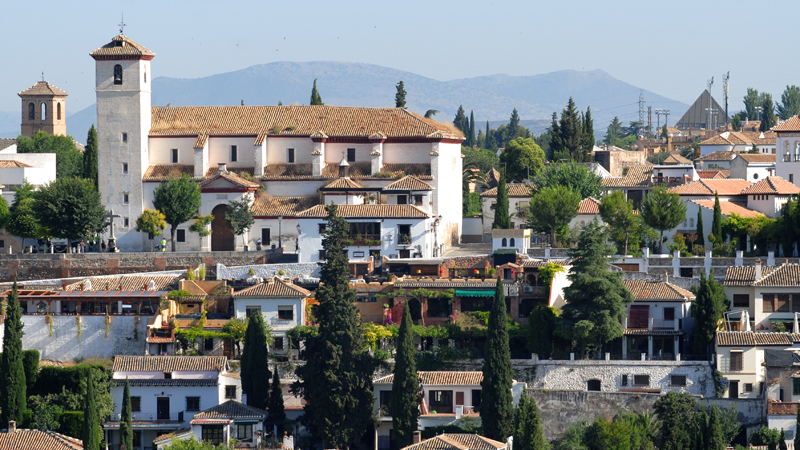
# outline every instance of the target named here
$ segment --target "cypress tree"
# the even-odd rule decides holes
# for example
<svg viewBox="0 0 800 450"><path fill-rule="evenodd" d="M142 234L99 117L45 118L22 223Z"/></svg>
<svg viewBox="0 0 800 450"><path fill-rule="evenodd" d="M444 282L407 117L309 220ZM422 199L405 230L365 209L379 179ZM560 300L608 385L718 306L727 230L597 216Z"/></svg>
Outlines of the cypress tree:
<svg viewBox="0 0 800 450"><path fill-rule="evenodd" d="M725 450L726 446L722 433L721 424L719 420L716 406L712 406L711 410L709 414L708 425L706 428L706 437L705 442L707 450Z"/></svg>
<svg viewBox="0 0 800 450"><path fill-rule="evenodd" d="M310 101L310 105L324 105L324 104L321 99L321 97L317 89L317 79L315 79L313 83L312 91Z"/></svg>
<svg viewBox="0 0 800 450"><path fill-rule="evenodd" d="M254 314L249 318L244 340L244 349L241 356L241 379L243 392L247 394L247 405L261 409L266 409L269 393L269 387L271 375L268 366L268 355L266 330L262 314Z"/></svg>
<svg viewBox="0 0 800 450"><path fill-rule="evenodd" d="M99 423L97 415L97 410L95 402L95 395L94 382L92 368L87 368L84 372L84 377L86 381L86 389L84 403L84 417L82 431L82 438L84 449L89 450L99 450Z"/></svg>
<svg viewBox="0 0 800 450"><path fill-rule="evenodd" d="M278 371L277 368L273 373L272 384L269 395L268 409L269 413L269 420L273 425L277 426L277 438L283 435L283 433L285 426L286 416L282 390Z"/></svg>
<svg viewBox="0 0 800 450"><path fill-rule="evenodd" d="M470 118L469 127L468 146L473 148L476 144L476 135L475 126L474 111L471 111Z"/></svg>
<svg viewBox="0 0 800 450"><path fill-rule="evenodd" d="M707 436L708 420L707 421L708 414L703 410L695 412L695 419L693 427L694 436L693 437L693 444L692 450L707 450L706 441Z"/></svg>
<svg viewBox="0 0 800 450"><path fill-rule="evenodd" d="M485 143L485 145L484 145L486 149L495 150L496 148L496 143L495 139L494 134L490 128L489 126L489 122L487 120L486 124Z"/></svg>
<svg viewBox="0 0 800 450"><path fill-rule="evenodd" d="M560 126L557 113L553 111L551 120L550 133L551 138L550 147L551 153L553 156L553 160L557 160L559 158L555 155L563 154L564 150L564 146L562 141L561 132Z"/></svg>
<svg viewBox="0 0 800 450"><path fill-rule="evenodd" d="M403 448L413 444L413 432L418 430L419 408L419 380L415 364L416 350L414 343L413 324L408 303L406 302L399 331L390 404L391 408L392 426L394 437L393 448Z"/></svg>
<svg viewBox="0 0 800 450"><path fill-rule="evenodd" d="M567 108L562 111L559 127L560 136L558 142L560 146L559 150L569 153L569 157L576 162L585 162L586 156L580 152L583 142L583 137L582 126L579 115L572 97L570 97Z"/></svg>
<svg viewBox="0 0 800 450"><path fill-rule="evenodd" d="M395 108L406 108L406 96L407 92L404 88L404 83L402 80L396 85Z"/></svg>
<svg viewBox="0 0 800 450"><path fill-rule="evenodd" d="M798 411L796 417L796 428L794 440L794 448L800 450L800 408L798 408Z"/></svg>
<svg viewBox="0 0 800 450"><path fill-rule="evenodd" d="M785 433L783 429L781 429L781 431L778 446L779 444L779 450L787 450L788 446L787 446Z"/></svg>
<svg viewBox="0 0 800 450"><path fill-rule="evenodd" d="M373 393L372 376L377 365L375 359L366 351L360 321L354 304L357 300L356 291L349 286L350 276L344 240L349 232L349 224L342 218L337 216L337 205L331 204L326 207L327 223L322 242L327 257L321 268L320 285L316 292L316 298L319 303L316 314L319 323L318 334L308 338L300 357L307 363L295 370L300 380L292 386L292 392L314 400L304 405L304 413L301 420L315 440L323 442L325 448L343 448L356 442L373 422L372 413L375 398Z"/></svg>
<svg viewBox="0 0 800 450"><path fill-rule="evenodd" d="M120 425L120 444L126 449L132 449L133 447L132 410L129 383L128 379L126 378L122 402Z"/></svg>
<svg viewBox="0 0 800 450"><path fill-rule="evenodd" d="M583 160L588 161L592 151L595 143L595 139L593 125L593 120L591 114L591 110L588 106L584 117L582 134L583 136Z"/></svg>
<svg viewBox="0 0 800 450"><path fill-rule="evenodd" d="M510 229L511 227L509 212L509 205L508 192L507 190L504 171L501 171L498 183L494 219L492 226L493 229Z"/></svg>
<svg viewBox="0 0 800 450"><path fill-rule="evenodd" d="M713 278L713 270L707 275L703 270L698 285L691 288L696 297L692 304L692 314L694 321L692 336L692 344L695 355L702 355L707 354L714 339L718 323L727 309L728 303L724 288Z"/></svg>
<svg viewBox="0 0 800 450"><path fill-rule="evenodd" d="M760 131L764 132L768 131L772 128L777 124L777 118L774 109L774 104L772 99L772 95L767 93L763 93L763 100L762 105L763 111L763 115L760 126Z"/></svg>
<svg viewBox="0 0 800 450"><path fill-rule="evenodd" d="M469 120L467 119L463 105L460 105L458 109L455 117L453 121L454 126L460 130L466 138L469 134Z"/></svg>
<svg viewBox="0 0 800 450"><path fill-rule="evenodd" d="M514 439L514 450L550 450L549 442L543 437L543 426L540 414L534 397L524 392L520 397L515 416Z"/></svg>
<svg viewBox="0 0 800 450"><path fill-rule="evenodd" d="M516 139L519 135L520 118L517 110L514 108L511 115L509 123L507 129L507 134L505 142L507 142Z"/></svg>
<svg viewBox="0 0 800 450"><path fill-rule="evenodd" d="M486 437L499 441L504 442L513 431L512 377L508 329L508 318L506 314L506 303L502 278L498 277L494 302L489 316L483 368L481 411L483 430Z"/></svg>
<svg viewBox="0 0 800 450"><path fill-rule="evenodd" d="M722 216L718 193L715 190L715 201L713 213L713 220L712 225L711 234L713 234L713 241L716 243L720 243L724 242L722 231Z"/></svg>
<svg viewBox="0 0 800 450"><path fill-rule="evenodd" d="M698 245L702 247L705 247L704 227L703 222L702 207L698 206L697 223L697 239L693 245Z"/></svg>
<svg viewBox="0 0 800 450"><path fill-rule="evenodd" d="M95 127L93 123L87 135L87 142L83 156L83 164L82 177L93 181L95 188L99 190L98 179L98 139Z"/></svg>
<svg viewBox="0 0 800 450"><path fill-rule="evenodd" d="M26 405L26 381L24 369L22 348L23 324L21 320L21 310L18 297L17 284L15 280L11 293L7 296L6 316L4 328L2 360L0 360L0 406L3 415L0 415L0 423L7 425L9 421L15 421L21 424Z"/></svg>

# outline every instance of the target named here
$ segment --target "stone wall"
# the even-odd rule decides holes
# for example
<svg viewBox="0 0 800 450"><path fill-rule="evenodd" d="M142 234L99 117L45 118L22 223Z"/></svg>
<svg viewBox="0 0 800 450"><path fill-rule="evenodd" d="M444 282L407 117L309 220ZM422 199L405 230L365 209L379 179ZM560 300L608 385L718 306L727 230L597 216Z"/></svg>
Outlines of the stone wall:
<svg viewBox="0 0 800 450"><path fill-rule="evenodd" d="M124 253L48 254L26 254L0 255L0 281L55 278L83 277L184 269L205 263L208 269L208 277L213 280L216 263L231 266L254 264L268 264L278 262L282 255L282 249L269 249L259 252L170 252Z"/></svg>
<svg viewBox="0 0 800 450"><path fill-rule="evenodd" d="M254 272L256 277L260 277L265 278L279 275L280 270L285 271L282 276L306 282L310 282L319 281L321 266L316 263L287 263L285 264L261 264L241 265L233 267L229 267L224 264L217 264L216 269L216 279L220 280L239 279L248 278L251 268Z"/></svg>

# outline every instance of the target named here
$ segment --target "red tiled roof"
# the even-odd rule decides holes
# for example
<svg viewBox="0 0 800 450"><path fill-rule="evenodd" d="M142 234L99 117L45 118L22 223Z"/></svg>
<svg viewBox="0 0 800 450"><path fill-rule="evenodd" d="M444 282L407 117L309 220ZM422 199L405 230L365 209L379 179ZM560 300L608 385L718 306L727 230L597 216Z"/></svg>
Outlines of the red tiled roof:
<svg viewBox="0 0 800 450"><path fill-rule="evenodd" d="M793 340L790 333L764 332L731 331L718 331L716 334L718 346L761 346L774 345L789 346L793 345Z"/></svg>
<svg viewBox="0 0 800 450"><path fill-rule="evenodd" d="M800 193L800 188L778 176L772 176L763 179L750 186L742 191L743 194L770 194L787 195Z"/></svg>
<svg viewBox="0 0 800 450"><path fill-rule="evenodd" d="M406 204L402 205L369 204L367 205L338 205L337 212L338 216L346 218L426 218L431 216L427 212L413 205ZM297 217L308 218L320 218L327 217L327 213L324 205L318 205L298 214Z"/></svg>
<svg viewBox="0 0 800 450"><path fill-rule="evenodd" d="M730 176L730 169L715 169L713 170L697 170L698 175L702 179L724 179Z"/></svg>
<svg viewBox="0 0 800 450"><path fill-rule="evenodd" d="M624 168L624 175L621 177L602 178L602 185L609 188L620 187L647 187L652 185L651 177L652 177L653 166L649 165L631 165Z"/></svg>
<svg viewBox="0 0 800 450"><path fill-rule="evenodd" d="M30 168L34 166L32 166L18 161L8 160L0 160L0 168Z"/></svg>
<svg viewBox="0 0 800 450"><path fill-rule="evenodd" d="M174 178L179 178L183 175L186 175L190 177L194 177L194 166L190 165L164 164L157 164L155 165L150 165L147 169L142 177L143 181L159 181Z"/></svg>
<svg viewBox="0 0 800 450"><path fill-rule="evenodd" d="M88 278L62 287L64 291L75 291L84 290L85 287L89 291L137 291L148 290L150 280L154 282L155 291L167 290L178 280L179 276L165 275L160 276L129 276L107 277L100 277ZM90 283L92 288L88 289Z"/></svg>
<svg viewBox="0 0 800 450"><path fill-rule="evenodd" d="M227 358L224 356L139 356L117 355L114 360L113 369L114 372L164 372L187 371L221 371L227 368Z"/></svg>
<svg viewBox="0 0 800 450"><path fill-rule="evenodd" d="M5 432L0 432L0 449L17 450L83 450L84 448L82 441L74 438L50 431L44 431L32 429L17 429L14 433Z"/></svg>
<svg viewBox="0 0 800 450"><path fill-rule="evenodd" d="M740 158L749 163L776 163L776 154L760 154L739 153L736 157Z"/></svg>
<svg viewBox="0 0 800 450"><path fill-rule="evenodd" d="M699 157L695 159L695 162L700 161L730 161L739 153L735 152L722 150L720 151L715 151Z"/></svg>
<svg viewBox="0 0 800 450"><path fill-rule="evenodd" d="M599 214L599 207L600 201L590 197L582 200L579 205L578 214Z"/></svg>
<svg viewBox="0 0 800 450"><path fill-rule="evenodd" d="M261 195L257 195L254 203L252 209L254 216L285 216L296 217L298 213L319 204L319 196L297 197L275 197L265 194Z"/></svg>
<svg viewBox="0 0 800 450"><path fill-rule="evenodd" d="M397 190L432 191L434 188L429 184L411 175L408 175L394 182L389 184L383 188L384 191Z"/></svg>
<svg viewBox="0 0 800 450"><path fill-rule="evenodd" d="M165 434L161 435L154 439L153 444L168 443L174 438L183 437L181 436L187 435L191 433L191 428L186 428L178 430Z"/></svg>
<svg viewBox="0 0 800 450"><path fill-rule="evenodd" d="M425 385L479 385L483 379L483 373L479 371L418 371L418 375L420 380L420 384ZM389 384L393 383L394 374L390 374L374 381L373 383L384 383Z"/></svg>
<svg viewBox="0 0 800 450"><path fill-rule="evenodd" d="M633 281L624 281L625 286L631 291L636 300L667 300L688 301L694 299L695 295L689 291L669 283L663 282L639 280Z"/></svg>
<svg viewBox="0 0 800 450"><path fill-rule="evenodd" d="M249 406L233 400L230 400L195 414L194 420L237 419L265 419L268 413L264 410Z"/></svg>
<svg viewBox="0 0 800 450"><path fill-rule="evenodd" d="M33 86L17 94L21 97L24 96L69 96L66 92L52 85L46 81L39 81Z"/></svg>
<svg viewBox="0 0 800 450"><path fill-rule="evenodd" d="M223 179L237 186L245 188L258 188L260 185L260 183L253 181L249 181L241 176L233 172L227 171L222 173L218 173L210 178L200 183L200 187L202 188L207 186L219 179Z"/></svg>
<svg viewBox="0 0 800 450"><path fill-rule="evenodd" d="M725 273L725 276L722 282L723 286L749 286L755 284L755 267L751 266L744 266L740 267L728 267ZM762 266L762 278L766 276L777 268L768 266Z"/></svg>
<svg viewBox="0 0 800 450"><path fill-rule="evenodd" d="M738 195L752 183L746 180L738 179L702 179L672 188L667 192L676 193L680 195L702 195L713 196L716 192L720 195L727 196L734 195Z"/></svg>
<svg viewBox="0 0 800 450"><path fill-rule="evenodd" d="M523 183L507 183L506 186L509 197L530 197L532 193L532 185ZM497 197L497 187L495 187L485 191L480 195L483 197Z"/></svg>
<svg viewBox="0 0 800 450"><path fill-rule="evenodd" d="M322 188L323 189L363 189L364 185L360 183L349 178L338 178L332 182Z"/></svg>
<svg viewBox="0 0 800 450"><path fill-rule="evenodd" d="M791 131L800 131L800 116L794 116L782 123L772 128L771 131L779 132L784 131L788 132Z"/></svg>
<svg viewBox="0 0 800 450"><path fill-rule="evenodd" d="M749 218L753 217L764 216L764 214L758 211L747 208L737 203L728 201L721 201L720 204L721 213L725 216L729 216L733 214L736 214L744 218ZM693 203L713 211L715 203L715 200L693 200Z"/></svg>
<svg viewBox="0 0 800 450"><path fill-rule="evenodd" d="M774 269L765 275L762 268L762 278L754 283L754 285L759 286L778 287L785 286L789 287L800 286L800 265L794 264L785 264Z"/></svg>
<svg viewBox="0 0 800 450"><path fill-rule="evenodd" d="M108 58L113 59L118 56L121 59L128 59L125 57L155 57L154 53L124 35L121 34L112 38L112 41L90 53L93 58L98 59Z"/></svg>
<svg viewBox="0 0 800 450"><path fill-rule="evenodd" d="M475 434L465 434L443 433L434 437L403 448L402 450L502 450L507 448L507 444L497 441Z"/></svg>
<svg viewBox="0 0 800 450"><path fill-rule="evenodd" d="M258 284L239 291L233 294L234 297L279 297L283 298L288 297L306 297L310 295L310 291L295 285L273 277L267 282Z"/></svg>

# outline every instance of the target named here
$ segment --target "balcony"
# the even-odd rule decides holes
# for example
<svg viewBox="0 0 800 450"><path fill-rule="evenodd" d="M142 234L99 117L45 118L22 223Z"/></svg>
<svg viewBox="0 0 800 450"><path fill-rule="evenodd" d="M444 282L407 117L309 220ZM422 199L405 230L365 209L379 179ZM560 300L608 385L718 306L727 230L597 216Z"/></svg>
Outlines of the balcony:
<svg viewBox="0 0 800 450"><path fill-rule="evenodd" d="M184 411L172 412L168 413L164 412L132 412L132 423L162 423L166 424L170 423L181 424L184 422ZM106 422L121 422L121 414L113 414Z"/></svg>
<svg viewBox="0 0 800 450"><path fill-rule="evenodd" d="M680 177L663 177L655 176L651 178L654 185L669 186L678 186L686 183L686 178L682 176Z"/></svg>
<svg viewBox="0 0 800 450"><path fill-rule="evenodd" d="M359 246L378 247L382 246L382 241L379 234L368 234L366 235L349 236L343 240L345 246Z"/></svg>

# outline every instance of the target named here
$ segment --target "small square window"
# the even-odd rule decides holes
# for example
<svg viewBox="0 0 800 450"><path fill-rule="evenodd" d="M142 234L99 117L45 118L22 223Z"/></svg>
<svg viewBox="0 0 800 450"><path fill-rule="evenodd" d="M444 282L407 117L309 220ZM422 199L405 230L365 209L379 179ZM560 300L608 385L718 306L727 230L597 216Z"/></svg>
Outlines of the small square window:
<svg viewBox="0 0 800 450"><path fill-rule="evenodd" d="M246 306L246 317L248 318L252 316L254 314L260 314L261 312L261 306Z"/></svg>
<svg viewBox="0 0 800 450"><path fill-rule="evenodd" d="M129 172L129 170L128 163L124 163L123 162L122 167L123 174L128 174Z"/></svg>
<svg viewBox="0 0 800 450"><path fill-rule="evenodd" d="M649 386L650 384L650 376L648 375L634 375L634 386Z"/></svg>
<svg viewBox="0 0 800 450"><path fill-rule="evenodd" d="M231 162L235 162L238 161L238 152L237 147L236 145L232 145L230 151L230 160Z"/></svg>
<svg viewBox="0 0 800 450"><path fill-rule="evenodd" d="M200 397L186 397L186 410L189 411L200 411Z"/></svg>
<svg viewBox="0 0 800 450"><path fill-rule="evenodd" d="M123 193L123 203L124 205L128 205L129 203L129 194L127 193Z"/></svg>
<svg viewBox="0 0 800 450"><path fill-rule="evenodd" d="M800 378L793 378L792 381L793 390L792 394L795 395L800 395Z"/></svg>
<svg viewBox="0 0 800 450"><path fill-rule="evenodd" d="M163 375L164 375L164 379L172 379L172 373L170 372L164 372Z"/></svg>
<svg viewBox="0 0 800 450"><path fill-rule="evenodd" d="M294 318L294 314L293 307L291 306L279 306L278 309L278 319L281 320L293 320Z"/></svg>
<svg viewBox="0 0 800 450"><path fill-rule="evenodd" d="M287 149L287 162L291 164L294 163L295 163L295 149L291 148Z"/></svg>
<svg viewBox="0 0 800 450"><path fill-rule="evenodd" d="M262 245L270 245L271 241L271 229L269 228L262 228L261 231L261 235Z"/></svg>
<svg viewBox="0 0 800 450"><path fill-rule="evenodd" d="M184 229L180 229L176 230L176 241L180 243L185 243L186 241L186 230Z"/></svg>
<svg viewBox="0 0 800 450"><path fill-rule="evenodd" d="M123 227L128 228L130 225L130 219L128 217L124 217L123 226Z"/></svg>
<svg viewBox="0 0 800 450"><path fill-rule="evenodd" d="M228 399L235 399L237 395L237 387L235 386L226 386L225 389L225 398Z"/></svg>
<svg viewBox="0 0 800 450"><path fill-rule="evenodd" d="M687 384L687 379L685 375L671 375L670 380L670 385L672 386L681 387L685 387Z"/></svg>
<svg viewBox="0 0 800 450"><path fill-rule="evenodd" d="M326 224L319 224L318 226L318 230L319 234L323 234L326 230Z"/></svg>
<svg viewBox="0 0 800 450"><path fill-rule="evenodd" d="M319 252L318 256L319 260L325 260L326 258L326 250L319 250Z"/></svg>
<svg viewBox="0 0 800 450"><path fill-rule="evenodd" d="M124 132L122 134L122 141L123 143L127 143L128 141L128 134Z"/></svg>
<svg viewBox="0 0 800 450"><path fill-rule="evenodd" d="M745 386L745 392L753 392L753 384L751 383L746 383Z"/></svg>
<svg viewBox="0 0 800 450"><path fill-rule="evenodd" d="M214 349L214 339L212 338L205 338L204 341L204 348L206 351L210 351Z"/></svg>
<svg viewBox="0 0 800 450"><path fill-rule="evenodd" d="M132 412L141 412L141 397L137 396L132 396L130 397L131 403L131 408Z"/></svg>
<svg viewBox="0 0 800 450"><path fill-rule="evenodd" d="M284 348L284 338L282 337L275 337L273 343L273 348L276 350L283 350Z"/></svg>
<svg viewBox="0 0 800 450"><path fill-rule="evenodd" d="M667 321L674 321L675 319L675 309L674 307L670 307L668 308L664 308L664 320Z"/></svg>
<svg viewBox="0 0 800 450"><path fill-rule="evenodd" d="M179 149L171 149L171 162L175 164L177 164L179 160L178 155L179 157L178 150Z"/></svg>
<svg viewBox="0 0 800 450"><path fill-rule="evenodd" d="M628 375L622 375L621 378L621 386L628 386Z"/></svg>

